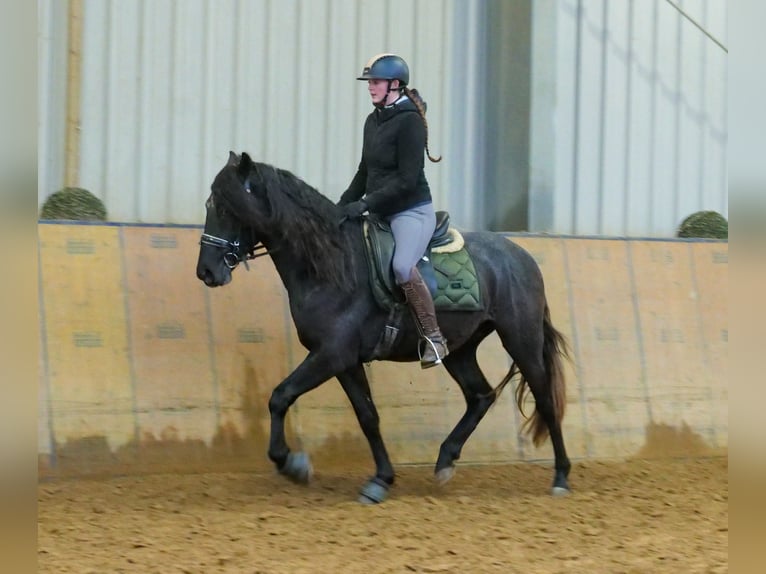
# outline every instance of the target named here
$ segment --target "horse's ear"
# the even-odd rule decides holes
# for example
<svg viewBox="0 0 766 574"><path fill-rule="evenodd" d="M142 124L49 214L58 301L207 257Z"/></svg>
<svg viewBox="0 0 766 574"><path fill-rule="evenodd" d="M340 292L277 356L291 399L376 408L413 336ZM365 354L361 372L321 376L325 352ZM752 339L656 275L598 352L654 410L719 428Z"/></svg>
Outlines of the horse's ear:
<svg viewBox="0 0 766 574"><path fill-rule="evenodd" d="M232 151L230 151L230 154L228 159L227 166L235 166L239 164L239 157Z"/></svg>
<svg viewBox="0 0 766 574"><path fill-rule="evenodd" d="M249 155L245 152L242 152L241 159L237 171L241 178L247 180L254 166L254 163Z"/></svg>

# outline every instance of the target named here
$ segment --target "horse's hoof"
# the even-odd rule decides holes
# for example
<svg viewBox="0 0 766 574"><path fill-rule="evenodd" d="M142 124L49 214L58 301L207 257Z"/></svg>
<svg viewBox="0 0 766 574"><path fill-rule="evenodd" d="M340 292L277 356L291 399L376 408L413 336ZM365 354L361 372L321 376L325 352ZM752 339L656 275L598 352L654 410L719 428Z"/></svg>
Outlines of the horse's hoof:
<svg viewBox="0 0 766 574"><path fill-rule="evenodd" d="M288 455L284 465L279 470L279 472L293 481L300 484L308 484L313 476L313 469L308 454L303 452L295 453L290 452Z"/></svg>
<svg viewBox="0 0 766 574"><path fill-rule="evenodd" d="M435 479L438 485L442 486L451 480L455 473L455 466L449 466L435 472Z"/></svg>
<svg viewBox="0 0 766 574"><path fill-rule="evenodd" d="M556 470L551 491L552 496L557 497L565 496L570 494L571 490L569 486L567 475L568 475L568 471L560 470Z"/></svg>
<svg viewBox="0 0 766 574"><path fill-rule="evenodd" d="M384 481L376 477L372 477L362 488L358 500L361 504L377 504L383 502L387 497L390 486Z"/></svg>

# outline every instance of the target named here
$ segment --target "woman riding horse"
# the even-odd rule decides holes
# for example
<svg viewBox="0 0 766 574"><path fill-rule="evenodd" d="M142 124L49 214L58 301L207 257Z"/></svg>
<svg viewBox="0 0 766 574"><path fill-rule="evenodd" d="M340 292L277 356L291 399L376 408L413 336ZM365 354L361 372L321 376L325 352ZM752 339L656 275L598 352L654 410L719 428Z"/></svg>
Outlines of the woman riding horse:
<svg viewBox="0 0 766 574"><path fill-rule="evenodd" d="M429 186L424 173L424 150L432 162L441 161L431 157L427 147L427 127L424 104L415 90L408 89L409 67L402 58L393 54L380 54L369 60L358 80L366 80L374 109L367 118L364 126L363 149L358 169L351 183L338 202L346 219L360 218L365 211L380 216L389 223L395 242L392 266L396 281L403 291L425 345L420 361L422 369L439 365L448 352L447 342L439 327L431 294L416 265L425 252L436 225L436 218Z"/></svg>

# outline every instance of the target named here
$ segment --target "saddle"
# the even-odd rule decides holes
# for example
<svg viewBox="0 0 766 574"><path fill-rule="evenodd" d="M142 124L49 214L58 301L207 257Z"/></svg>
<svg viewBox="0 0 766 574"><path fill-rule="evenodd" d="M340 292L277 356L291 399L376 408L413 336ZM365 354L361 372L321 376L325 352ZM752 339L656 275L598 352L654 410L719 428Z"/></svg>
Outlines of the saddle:
<svg viewBox="0 0 766 574"><path fill-rule="evenodd" d="M469 255L464 248L462 237L457 230L450 228L449 212L444 211L436 211L436 227L425 253L416 266L430 289L436 310L456 310L469 311L482 310L477 274ZM363 232L372 293L380 307L390 311L405 304L404 295L396 283L391 264L395 246L394 238L388 223L376 217L369 216L363 220Z"/></svg>

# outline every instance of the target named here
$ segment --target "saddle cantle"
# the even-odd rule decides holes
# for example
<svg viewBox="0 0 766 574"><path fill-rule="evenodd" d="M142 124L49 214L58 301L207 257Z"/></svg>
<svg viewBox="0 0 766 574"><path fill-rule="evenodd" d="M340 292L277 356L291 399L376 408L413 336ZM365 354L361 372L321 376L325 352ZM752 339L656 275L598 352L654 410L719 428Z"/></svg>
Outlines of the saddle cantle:
<svg viewBox="0 0 766 574"><path fill-rule="evenodd" d="M465 311L474 311L483 309L476 272L469 254L465 249L460 234L449 226L449 214L445 211L436 211L436 227L426 252L417 265L433 296L436 310ZM393 235L387 222L373 217L366 217L363 223L363 230L368 266L370 273L370 286L377 303L384 309L391 310L406 303L400 288L396 284L391 264L395 245Z"/></svg>

